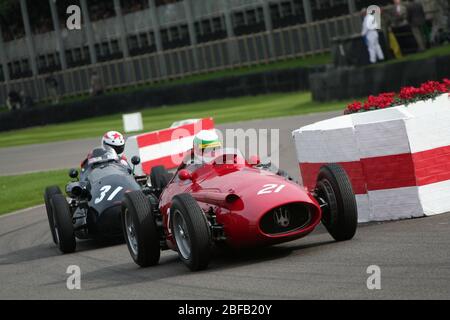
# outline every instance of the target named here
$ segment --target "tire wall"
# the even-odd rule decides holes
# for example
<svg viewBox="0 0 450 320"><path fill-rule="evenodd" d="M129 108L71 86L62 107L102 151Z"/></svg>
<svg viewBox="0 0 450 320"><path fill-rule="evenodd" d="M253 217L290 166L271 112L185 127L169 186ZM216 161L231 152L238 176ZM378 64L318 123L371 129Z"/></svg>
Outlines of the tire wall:
<svg viewBox="0 0 450 320"><path fill-rule="evenodd" d="M430 80L442 80L443 78L450 77L450 56L442 56L427 59L377 65L360 68L340 68L331 70L324 72L311 74L309 82L312 93L313 100L322 102L365 97L385 92L399 91L402 86L419 86L423 83Z"/></svg>

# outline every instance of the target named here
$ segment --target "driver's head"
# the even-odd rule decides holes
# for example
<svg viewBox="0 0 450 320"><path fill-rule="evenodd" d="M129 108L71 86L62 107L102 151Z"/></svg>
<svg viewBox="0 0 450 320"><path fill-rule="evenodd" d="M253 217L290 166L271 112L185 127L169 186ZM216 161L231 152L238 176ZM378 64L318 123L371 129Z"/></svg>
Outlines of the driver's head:
<svg viewBox="0 0 450 320"><path fill-rule="evenodd" d="M123 136L120 132L114 131L108 131L102 138L102 144L104 148L111 148L119 155L123 153L125 145L125 141Z"/></svg>
<svg viewBox="0 0 450 320"><path fill-rule="evenodd" d="M217 156L219 151L222 150L222 144L215 130L203 130L195 135L193 143L193 149L195 161L198 161L202 163L208 162L212 160Z"/></svg>

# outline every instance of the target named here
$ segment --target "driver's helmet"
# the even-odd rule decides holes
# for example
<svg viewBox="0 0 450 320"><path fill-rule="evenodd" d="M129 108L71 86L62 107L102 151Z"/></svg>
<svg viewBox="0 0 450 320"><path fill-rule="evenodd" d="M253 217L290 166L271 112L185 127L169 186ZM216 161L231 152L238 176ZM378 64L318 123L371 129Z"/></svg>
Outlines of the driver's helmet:
<svg viewBox="0 0 450 320"><path fill-rule="evenodd" d="M195 162L204 163L208 162L214 159L222 149L222 144L215 130L203 130L198 133L194 136L193 146L194 160Z"/></svg>
<svg viewBox="0 0 450 320"><path fill-rule="evenodd" d="M102 138L102 144L105 149L110 148L114 149L114 151L118 154L116 155L121 155L124 151L125 145L125 141L123 136L120 132L114 131L108 131Z"/></svg>

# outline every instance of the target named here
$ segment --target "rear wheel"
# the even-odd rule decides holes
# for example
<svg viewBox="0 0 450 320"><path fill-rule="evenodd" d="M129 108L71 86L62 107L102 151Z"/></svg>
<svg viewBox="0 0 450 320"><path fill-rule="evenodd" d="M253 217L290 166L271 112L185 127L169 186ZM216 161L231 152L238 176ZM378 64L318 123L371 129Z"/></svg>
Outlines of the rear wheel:
<svg viewBox="0 0 450 320"><path fill-rule="evenodd" d="M122 213L121 218L124 235L130 253L135 263L142 267L146 267L158 264L160 257L160 245L158 232L151 204L148 198L140 191L134 191L126 194L122 205Z"/></svg>
<svg viewBox="0 0 450 320"><path fill-rule="evenodd" d="M316 190L317 196L325 201L326 205L322 207L322 222L333 238L338 241L350 240L355 234L357 226L357 208L355 196L353 192L351 183L345 171L340 165L334 164L323 165L320 170L317 179Z"/></svg>
<svg viewBox="0 0 450 320"><path fill-rule="evenodd" d="M54 222L54 227L57 243L61 252L64 253L71 253L75 251L76 247L76 243L70 208L65 197L61 194L56 194L52 196L51 200Z"/></svg>
<svg viewBox="0 0 450 320"><path fill-rule="evenodd" d="M51 200L52 196L58 194L63 194L58 186L50 186L45 189L44 196L44 200L48 219L49 225L51 231L52 237L54 243L57 244L57 237L54 226L53 210L52 209Z"/></svg>
<svg viewBox="0 0 450 320"><path fill-rule="evenodd" d="M208 266L210 259L212 245L210 231L203 212L193 197L189 194L181 194L173 197L172 206L170 211L171 217L171 229L175 239L180 259L183 261L190 270L195 271L204 269Z"/></svg>
<svg viewBox="0 0 450 320"><path fill-rule="evenodd" d="M152 187L156 188L156 192L157 196L159 196L164 188L167 186L170 180L170 174L166 169L164 166L156 166L151 169L150 178L152 186Z"/></svg>

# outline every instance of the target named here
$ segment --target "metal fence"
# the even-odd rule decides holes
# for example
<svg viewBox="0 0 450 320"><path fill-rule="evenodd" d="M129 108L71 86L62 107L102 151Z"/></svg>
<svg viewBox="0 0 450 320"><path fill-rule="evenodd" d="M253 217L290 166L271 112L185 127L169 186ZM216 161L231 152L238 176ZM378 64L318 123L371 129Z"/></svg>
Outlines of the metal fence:
<svg viewBox="0 0 450 320"><path fill-rule="evenodd" d="M264 32L247 35L186 47L124 59L106 62L66 70L53 74L59 84L60 96L71 96L89 93L91 75L94 70L100 75L105 89L110 90L122 87L153 83L165 80L180 78L196 74L266 63L292 58L324 53L330 50L332 37L349 36L360 32L361 22L359 15L347 15L331 19ZM49 94L45 81L46 75L34 77L15 80L0 84L0 98L5 101L8 90L23 91L38 101L48 100Z"/></svg>

